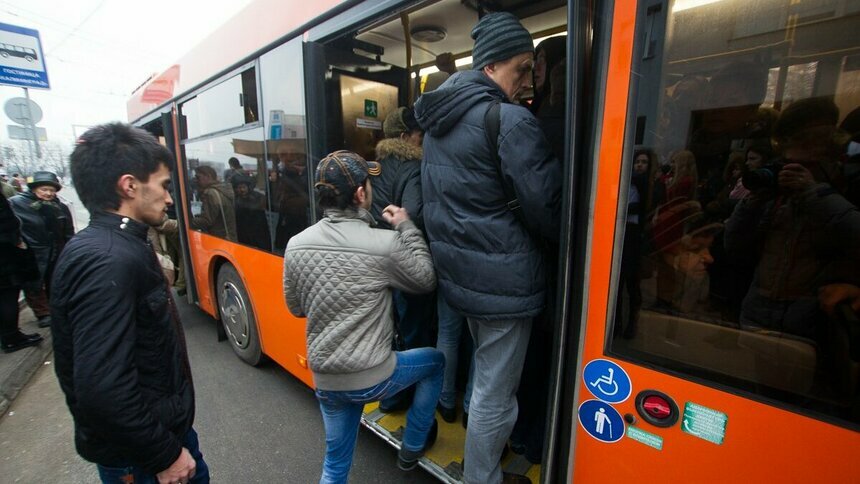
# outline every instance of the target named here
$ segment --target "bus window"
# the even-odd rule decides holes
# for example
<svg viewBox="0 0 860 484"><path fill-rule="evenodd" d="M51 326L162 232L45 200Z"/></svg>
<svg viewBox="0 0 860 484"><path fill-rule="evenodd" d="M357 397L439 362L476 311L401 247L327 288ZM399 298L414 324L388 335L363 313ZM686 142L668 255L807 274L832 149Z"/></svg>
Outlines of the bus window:
<svg viewBox="0 0 860 484"><path fill-rule="evenodd" d="M251 67L241 74L233 77L209 89L184 103L180 107L180 112L184 120L182 138L191 139L208 134L252 123L258 121L258 111L256 87L255 68Z"/></svg>
<svg viewBox="0 0 860 484"><path fill-rule="evenodd" d="M268 154L267 176L271 209L267 213L273 232L274 252L282 254L289 239L306 228L311 222L311 198L309 194L309 161L307 155L307 135L305 115L303 71L301 67L302 41L297 38L261 56L260 67L264 104L264 120Z"/></svg>
<svg viewBox="0 0 860 484"><path fill-rule="evenodd" d="M267 176L262 127L200 141L185 143L183 147L188 169L190 211L192 215L190 222L191 228L208 234L268 251L271 250L271 232L267 214L266 180Z"/></svg>
<svg viewBox="0 0 860 484"><path fill-rule="evenodd" d="M639 135L626 148L622 194L620 252L616 265L616 304L607 345L610 353L780 403L785 408L851 426L860 425L860 340L856 308L860 308L860 140L860 55L860 32L856 18L835 9L810 9L805 2L788 6L783 1L698 3L677 0L664 10L641 6L651 45L638 46L646 55L637 56L638 94L633 100Z"/></svg>

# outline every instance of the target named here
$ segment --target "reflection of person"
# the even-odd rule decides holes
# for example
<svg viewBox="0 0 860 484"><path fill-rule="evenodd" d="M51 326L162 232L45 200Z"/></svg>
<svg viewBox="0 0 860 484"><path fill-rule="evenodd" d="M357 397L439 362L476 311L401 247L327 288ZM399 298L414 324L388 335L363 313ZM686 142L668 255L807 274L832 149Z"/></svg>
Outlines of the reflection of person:
<svg viewBox="0 0 860 484"><path fill-rule="evenodd" d="M233 178L236 176L246 176L247 172L243 169L239 161L236 157L230 157L228 160L228 164L229 168L224 171L223 178L224 182L229 184L233 184Z"/></svg>
<svg viewBox="0 0 860 484"><path fill-rule="evenodd" d="M235 197L235 213L238 242L266 250L270 250L271 240L266 215L266 199L264 195L253 189L255 179L246 175L237 175L232 178Z"/></svg>
<svg viewBox="0 0 860 484"><path fill-rule="evenodd" d="M0 347L4 353L9 353L38 344L42 340L42 336L38 334L27 334L20 331L18 324L19 307L18 298L23 283L38 277L35 261L31 258L26 257L26 244L21 237L20 223L14 214L5 196L0 193Z"/></svg>
<svg viewBox="0 0 860 484"><path fill-rule="evenodd" d="M441 353L430 347L397 352L392 350L393 328L391 288L413 293L427 293L435 288L435 274L427 246L420 231L402 208L390 205L383 210L383 217L394 230L376 230L369 211L373 196L371 177L380 174L380 165L347 151L337 151L325 157L317 167L315 188L325 218L290 239L284 258L284 290L288 308L295 316L307 316L307 352L326 431L326 453L320 483L347 483L362 412L365 404L391 396L412 385L416 385L413 402L407 415L398 464L403 471L415 468L424 451L435 439L437 430L434 411L441 387L444 359Z"/></svg>
<svg viewBox="0 0 860 484"><path fill-rule="evenodd" d="M91 213L91 223L68 243L56 265L51 301L53 321L52 330L56 372L74 421L76 447L81 456L96 464L103 483L149 482L203 484L209 482L208 468L200 452L194 425L194 393L183 330L161 268L147 240L148 227L161 225L172 202L169 189L172 154L147 132L118 123L93 127L80 137L69 164L80 199Z"/></svg>
<svg viewBox="0 0 860 484"><path fill-rule="evenodd" d="M218 181L216 171L211 166L198 166L195 170L195 179L199 188L199 194L202 204L202 209L200 214L193 217L191 221L191 227L212 235L233 241L237 240L236 224L234 208L234 193L231 185Z"/></svg>
<svg viewBox="0 0 860 484"><path fill-rule="evenodd" d="M39 327L49 327L51 321L48 300L51 290L50 283L52 271L59 255L66 243L74 234L74 230L71 213L67 206L57 199L57 192L62 188L58 178L53 172L39 171L34 173L32 181L28 185L29 191L17 195L9 200L16 215L21 221L21 229L24 240L35 253L42 279L24 285L25 298L39 321Z"/></svg>
<svg viewBox="0 0 860 484"><path fill-rule="evenodd" d="M554 157L536 118L528 109L515 103L530 85L534 46L531 36L512 13L502 12L485 15L474 28L473 70L455 73L441 87L420 97L415 105L417 122L426 129L422 175L425 225L439 275L439 289L452 309L465 316L476 344L474 382L466 439L464 482L497 483L502 480L500 456L517 416L516 390L519 384L533 319L544 310L547 294L542 239L557 240L561 187L561 165ZM488 141L484 126L487 110L498 101L500 126L497 148ZM506 190L515 195L521 209L511 210Z"/></svg>
<svg viewBox="0 0 860 484"><path fill-rule="evenodd" d="M669 311L689 314L700 310L700 304L707 299L709 286L708 268L714 261L711 250L716 234L722 230L722 224L709 221L705 216L699 203L691 200L684 201L678 198L661 207L653 221L653 230L654 242L657 253L655 259L657 271L657 295L656 308Z"/></svg>
<svg viewBox="0 0 860 484"><path fill-rule="evenodd" d="M306 169L306 155L302 152L283 149L278 154L280 166L274 173L270 173L270 190L272 194L272 206L278 209L278 219L275 237L275 246L278 251L283 249L291 237L308 227L310 202L308 194L308 185Z"/></svg>
<svg viewBox="0 0 860 484"><path fill-rule="evenodd" d="M830 100L807 99L793 103L782 114L775 129L778 145L782 151L782 165L761 169L760 182L748 197L740 202L727 223L725 242L731 256L756 265L752 284L744 298L741 313L741 327L773 329L814 339L823 322L823 314L819 311L817 297L820 286L833 283L857 284L860 276L860 211L837 191L842 182L839 159L844 150L845 135L835 126L836 116L827 115L836 109Z"/></svg>

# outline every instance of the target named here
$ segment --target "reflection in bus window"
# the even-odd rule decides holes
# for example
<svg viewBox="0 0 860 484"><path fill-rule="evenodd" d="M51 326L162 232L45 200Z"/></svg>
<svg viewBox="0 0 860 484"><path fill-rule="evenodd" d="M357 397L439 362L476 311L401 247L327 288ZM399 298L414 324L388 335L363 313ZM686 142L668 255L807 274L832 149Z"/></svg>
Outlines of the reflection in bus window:
<svg viewBox="0 0 860 484"><path fill-rule="evenodd" d="M249 68L241 74L228 79L185 102L180 107L181 113L185 120L182 135L182 139L191 139L215 132L238 127L257 121L257 100L255 76L255 68Z"/></svg>
<svg viewBox="0 0 860 484"><path fill-rule="evenodd" d="M302 39L297 38L260 57L260 65L266 114L263 119L265 123L269 162L267 169L267 177L271 209L269 219L276 253L283 254L289 238L305 229L311 222L311 198L308 191L308 171L306 123L305 119L303 71L295 60L302 57Z"/></svg>
<svg viewBox="0 0 860 484"><path fill-rule="evenodd" d="M831 13L805 23L802 4L789 6L788 18L773 19L773 8L785 9L784 2L770 0L754 4L719 2L702 5L675 4L648 25L665 38L652 57L641 59L636 118L646 120L641 145L629 146L627 204L613 331L610 351L751 392L845 422L860 423L860 342L856 339L860 298L860 175L860 125L857 114L860 103L860 27L857 17ZM846 35L833 36L834 28Z"/></svg>
<svg viewBox="0 0 860 484"><path fill-rule="evenodd" d="M187 176L190 186L190 208L192 216L190 222L191 228L222 238L265 250L271 250L271 234L266 211L266 166L261 127L183 145L189 172Z"/></svg>

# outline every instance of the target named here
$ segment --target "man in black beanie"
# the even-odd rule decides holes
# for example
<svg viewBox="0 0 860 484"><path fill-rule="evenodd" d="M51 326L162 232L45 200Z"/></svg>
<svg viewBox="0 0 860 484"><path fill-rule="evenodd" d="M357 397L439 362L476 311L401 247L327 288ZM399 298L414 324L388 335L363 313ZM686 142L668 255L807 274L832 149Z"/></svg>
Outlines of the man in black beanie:
<svg viewBox="0 0 860 484"><path fill-rule="evenodd" d="M523 476L504 475L498 462L517 417L516 392L521 374L533 318L544 310L546 296L545 263L541 248L544 239L557 240L561 188L561 165L554 157L535 117L524 107L516 104L522 92L531 85L534 47L531 35L511 13L495 13L484 16L473 29L473 70L455 73L435 91L424 94L415 104L416 119L425 130L422 182L425 226L437 271L439 291L454 310L466 316L476 346L474 380L466 438L464 483L528 482Z"/></svg>

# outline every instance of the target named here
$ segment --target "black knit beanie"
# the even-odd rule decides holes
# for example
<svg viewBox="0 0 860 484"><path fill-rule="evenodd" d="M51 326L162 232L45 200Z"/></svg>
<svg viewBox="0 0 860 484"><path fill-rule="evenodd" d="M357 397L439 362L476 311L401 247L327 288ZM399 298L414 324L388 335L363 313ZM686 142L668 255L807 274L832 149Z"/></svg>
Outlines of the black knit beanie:
<svg viewBox="0 0 860 484"><path fill-rule="evenodd" d="M534 46L532 37L515 16L508 12L499 12L486 15L480 19L471 32L471 37L476 41L472 52L473 62L473 69L478 70L489 64L509 59L520 53L529 52L534 52Z"/></svg>

